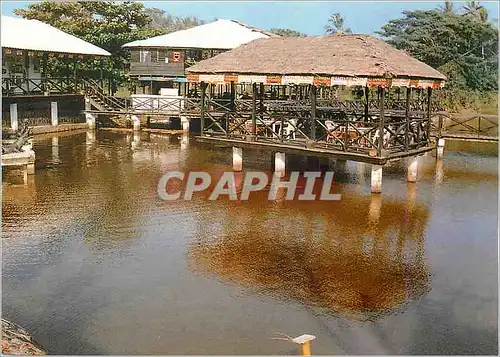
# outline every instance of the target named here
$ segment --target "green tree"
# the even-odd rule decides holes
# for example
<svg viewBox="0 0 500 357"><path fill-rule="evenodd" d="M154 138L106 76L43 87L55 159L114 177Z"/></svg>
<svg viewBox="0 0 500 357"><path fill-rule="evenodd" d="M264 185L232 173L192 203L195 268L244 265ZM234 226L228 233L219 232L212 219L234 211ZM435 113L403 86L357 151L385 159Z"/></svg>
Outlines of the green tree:
<svg viewBox="0 0 500 357"><path fill-rule="evenodd" d="M272 28L268 31L270 32L277 35L284 37L306 37L307 35L298 31L290 29L280 28Z"/></svg>
<svg viewBox="0 0 500 357"><path fill-rule="evenodd" d="M122 48L123 44L133 41L143 39L163 33L165 31L148 28L152 18L145 12L144 4L130 1L123 2L105 1L92 2L82 1L65 2L53 1L44 1L39 3L33 3L24 9L16 9L14 13L24 18L39 20L109 51L112 55L103 62L95 61L89 61L83 64L86 70L94 74L103 72L106 77L111 78L118 84L124 80L124 67L129 61L129 52ZM58 66L53 58L51 67L60 71L62 66Z"/></svg>
<svg viewBox="0 0 500 357"><path fill-rule="evenodd" d="M498 31L491 23L479 21L476 17L453 13L430 10L422 11L403 11L404 18L390 20L378 33L396 48L407 51L420 60L439 70L449 77L448 87L484 91L498 89Z"/></svg>
<svg viewBox="0 0 500 357"><path fill-rule="evenodd" d="M330 35L333 34L349 34L353 31L349 28L345 28L344 25L344 18L339 14L341 13L334 13L329 17L327 25L325 25L325 33Z"/></svg>
<svg viewBox="0 0 500 357"><path fill-rule="evenodd" d="M466 15L472 16L484 22L488 21L488 13L486 9L481 5L479 1L467 1L466 3L463 7L464 10Z"/></svg>
<svg viewBox="0 0 500 357"><path fill-rule="evenodd" d="M454 13L455 11L454 5L452 1L450 0L445 0L444 4L439 6L438 9L439 10L444 13Z"/></svg>

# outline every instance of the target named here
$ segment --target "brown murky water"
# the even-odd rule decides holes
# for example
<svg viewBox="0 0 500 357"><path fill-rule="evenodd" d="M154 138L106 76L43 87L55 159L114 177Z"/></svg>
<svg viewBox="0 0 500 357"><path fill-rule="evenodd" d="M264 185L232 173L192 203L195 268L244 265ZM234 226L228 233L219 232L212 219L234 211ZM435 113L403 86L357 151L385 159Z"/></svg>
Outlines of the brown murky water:
<svg viewBox="0 0 500 357"><path fill-rule="evenodd" d="M4 173L3 194L3 274L3 316L27 328L41 344L53 354L295 354L299 349L291 342L272 339L277 331L294 337L306 333L318 336L312 344L312 354L497 354L497 211L498 183L496 146L485 146L484 154L461 152L457 143L438 163L431 153L420 159L419 182L407 185L403 166L394 164L384 169L383 194L373 197L369 191L369 166L350 162L338 173L333 192L342 193L342 200L329 202L267 201L267 192L252 194L249 202L223 200L209 201L206 194L197 194L192 201L163 202L157 198L156 186L163 170L208 170L214 177L231 168L229 151L210 149L177 136L139 135L105 132L72 134L36 138L37 173L25 187L13 171ZM244 152L244 169L271 171L271 153ZM307 161L292 157L287 168L307 170Z"/></svg>

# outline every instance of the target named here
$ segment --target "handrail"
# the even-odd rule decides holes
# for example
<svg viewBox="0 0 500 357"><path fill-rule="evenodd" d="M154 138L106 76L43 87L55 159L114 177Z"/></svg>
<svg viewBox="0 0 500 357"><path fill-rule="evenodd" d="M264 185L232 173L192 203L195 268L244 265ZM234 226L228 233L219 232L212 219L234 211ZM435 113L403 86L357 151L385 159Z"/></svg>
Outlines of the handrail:
<svg viewBox="0 0 500 357"><path fill-rule="evenodd" d="M82 79L85 89L85 93L90 95L93 94L97 96L99 100L103 102L106 105L110 106L112 109L121 111L123 110L127 110L128 106L128 100L124 99L122 100L113 96L106 94L98 82L93 79L88 78Z"/></svg>

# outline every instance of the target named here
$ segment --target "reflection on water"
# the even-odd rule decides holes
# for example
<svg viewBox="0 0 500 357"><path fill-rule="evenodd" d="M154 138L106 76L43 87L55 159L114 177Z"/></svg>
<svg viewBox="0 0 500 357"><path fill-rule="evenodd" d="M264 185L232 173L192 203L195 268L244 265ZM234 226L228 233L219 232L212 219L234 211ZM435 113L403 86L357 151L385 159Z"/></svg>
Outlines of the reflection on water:
<svg viewBox="0 0 500 357"><path fill-rule="evenodd" d="M332 193L342 193L341 201L286 201L284 190L275 201L267 201L267 191L250 194L251 201L207 200L208 193L195 194L192 201L163 202L157 198L157 182L165 170L206 171L215 179L231 167L231 150L205 148L186 135L168 136L146 132L124 133L93 131L35 137L36 174L26 186L19 184L17 176L6 171L2 187L2 265L2 311L5 317L25 326L52 354L297 354L296 346L270 339L277 330L291 335L316 334L312 354L495 354L497 350L497 157L453 151L447 147L443 158L421 157L418 183L406 184L404 164L395 163L384 169L383 194L370 195L369 164L328 162L336 171ZM244 169L271 173L272 153L244 151ZM287 167L294 170L326 166L324 161L288 156ZM244 173L236 173L236 180L240 191Z"/></svg>
<svg viewBox="0 0 500 357"><path fill-rule="evenodd" d="M228 208L215 217L208 211L200 214L199 225L200 230L196 240L190 246L191 265L195 271L208 272L256 291L329 309L334 312L358 316L364 314L373 317L396 308L410 299L418 297L427 290L428 271L424 257L423 235L428 217L428 209L424 206L389 200L382 202L380 195L369 197L346 196L340 204L321 204L296 206L292 203L281 209L274 210L262 200L261 204L262 214L255 215L253 205L240 204L233 209ZM214 239L206 236L213 225L222 227ZM301 222L301 228L297 228L296 222Z"/></svg>

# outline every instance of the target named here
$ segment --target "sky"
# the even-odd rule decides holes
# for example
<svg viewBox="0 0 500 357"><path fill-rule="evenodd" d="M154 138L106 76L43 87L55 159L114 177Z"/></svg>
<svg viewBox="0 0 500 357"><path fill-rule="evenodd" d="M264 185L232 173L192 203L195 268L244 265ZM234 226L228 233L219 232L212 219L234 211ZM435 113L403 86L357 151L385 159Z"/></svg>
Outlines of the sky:
<svg viewBox="0 0 500 357"><path fill-rule="evenodd" d="M403 10L432 9L444 3L435 1L394 1L390 2L374 1L267 1L201 1L191 0L189 1L142 1L146 7L157 7L177 16L195 16L201 19L210 21L215 18L224 19L234 19L262 29L279 28L290 28L311 35L324 35L324 28L330 14L340 12L345 20L345 27L349 27L356 33L375 34L388 20L400 17ZM31 1L10 1L2 0L2 14L7 15L13 15L13 9L26 7ZM497 1L482 1L483 6L489 11L489 17L498 19L499 5ZM464 2L455 1L455 7L463 6Z"/></svg>

